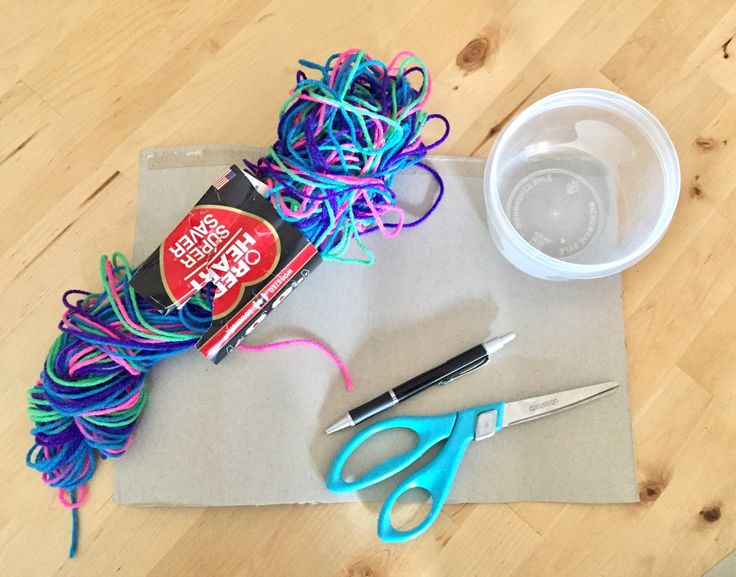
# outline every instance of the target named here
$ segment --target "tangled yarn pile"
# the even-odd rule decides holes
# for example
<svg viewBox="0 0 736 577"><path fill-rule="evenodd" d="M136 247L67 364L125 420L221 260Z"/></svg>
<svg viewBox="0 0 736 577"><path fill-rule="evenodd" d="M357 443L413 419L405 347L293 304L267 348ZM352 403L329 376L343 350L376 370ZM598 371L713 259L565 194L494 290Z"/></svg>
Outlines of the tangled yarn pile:
<svg viewBox="0 0 736 577"><path fill-rule="evenodd" d="M388 65L368 57L363 51L350 50L331 57L324 66L301 60L303 67L317 70L322 78L310 79L301 71L297 74L297 85L281 110L278 128L278 139L267 155L254 164L245 162L270 188L266 194L282 219L293 223L319 250L325 260L372 264L374 256L360 237L376 230L389 237L394 236L402 229L419 225L433 212L443 195L442 179L431 167L422 162L428 151L441 144L449 134L449 123L442 115L425 113L422 109L431 91L431 80L424 63L409 52L398 53ZM394 176L403 169L417 165L434 176L439 185L439 191L428 211L418 219L407 223L392 186ZM421 132L427 121L435 118L444 124L444 134L430 145L422 141ZM353 243L362 251L358 258L345 256ZM418 76L418 87L412 87L411 79Z"/></svg>

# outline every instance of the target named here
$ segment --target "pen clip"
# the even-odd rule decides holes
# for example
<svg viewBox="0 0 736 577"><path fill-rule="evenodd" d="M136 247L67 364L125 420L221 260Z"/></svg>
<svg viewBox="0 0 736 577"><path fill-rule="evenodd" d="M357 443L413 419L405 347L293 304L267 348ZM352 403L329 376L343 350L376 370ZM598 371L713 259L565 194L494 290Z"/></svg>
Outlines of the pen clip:
<svg viewBox="0 0 736 577"><path fill-rule="evenodd" d="M461 368L458 372L453 374L446 380L442 380L439 384L444 385L449 383L478 369L488 363L490 359L490 355L475 361Z"/></svg>

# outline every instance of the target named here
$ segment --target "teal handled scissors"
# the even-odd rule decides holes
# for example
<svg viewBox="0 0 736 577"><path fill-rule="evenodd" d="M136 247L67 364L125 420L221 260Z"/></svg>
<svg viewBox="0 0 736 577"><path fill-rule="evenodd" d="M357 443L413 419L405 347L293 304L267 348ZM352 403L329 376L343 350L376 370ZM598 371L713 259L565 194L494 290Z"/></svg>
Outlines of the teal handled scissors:
<svg viewBox="0 0 736 577"><path fill-rule="evenodd" d="M401 542L414 538L428 529L437 518L448 495L456 473L470 442L488 438L506 427L545 417L599 398L616 390L618 383L608 382L512 402L497 402L437 416L398 416L377 422L358 432L340 451L332 464L327 477L327 487L334 492L346 492L362 489L381 482L407 468L435 445L444 441L444 445L433 459L403 480L386 499L378 516L378 537L387 542ZM378 465L358 479L347 481L342 476L343 467L352 453L362 444L377 433L395 429L408 429L417 435L417 444L413 448ZM425 519L412 529L401 531L394 528L390 521L391 510L401 495L416 488L425 490L431 498L431 507Z"/></svg>

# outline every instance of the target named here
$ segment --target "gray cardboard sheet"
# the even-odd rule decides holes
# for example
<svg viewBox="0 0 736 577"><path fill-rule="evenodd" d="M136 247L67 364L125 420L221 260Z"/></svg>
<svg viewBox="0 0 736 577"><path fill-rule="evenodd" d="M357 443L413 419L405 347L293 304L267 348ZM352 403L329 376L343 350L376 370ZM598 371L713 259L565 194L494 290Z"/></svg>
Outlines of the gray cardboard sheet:
<svg viewBox="0 0 736 577"><path fill-rule="evenodd" d="M300 347L251 354L237 350L215 367L195 349L159 364L148 377L150 396L128 454L116 464L116 500L123 504L232 505L379 500L396 484L390 481L359 494L333 494L325 489L324 476L333 456L355 429L326 436L322 430L349 409L491 336L514 330L519 336L484 368L443 387L435 387L385 414L437 414L497 400L510 400L614 379L622 385L615 394L571 411L509 429L494 438L470 445L449 497L450 502L550 501L599 503L637 501L627 385L627 369L620 294L620 277L565 283L540 281L515 270L497 251L487 232L482 183L484 160L435 157L431 162L445 179L447 195L435 214L422 227L404 230L398 238L386 239L376 234L367 242L377 255L373 268L325 262L248 338L250 343L309 336L330 345L346 362L356 380L354 393L345 391L338 371L319 351ZM230 145L147 150L142 152L134 262L145 258L225 169L245 157L256 159L263 151ZM411 214L426 208L435 189L430 177L412 168L394 181ZM405 445L408 439L388 441L380 435L359 461L367 465Z"/></svg>

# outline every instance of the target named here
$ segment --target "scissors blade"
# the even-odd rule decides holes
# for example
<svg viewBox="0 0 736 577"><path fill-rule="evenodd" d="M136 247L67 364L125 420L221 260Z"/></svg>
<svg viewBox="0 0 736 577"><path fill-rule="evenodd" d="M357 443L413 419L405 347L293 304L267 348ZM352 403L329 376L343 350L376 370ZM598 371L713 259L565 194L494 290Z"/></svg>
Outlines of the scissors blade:
<svg viewBox="0 0 736 577"><path fill-rule="evenodd" d="M555 414L605 396L615 391L619 385L615 382L607 382L568 390L556 393L534 397L513 402L507 402L504 408L502 424L503 428Z"/></svg>

